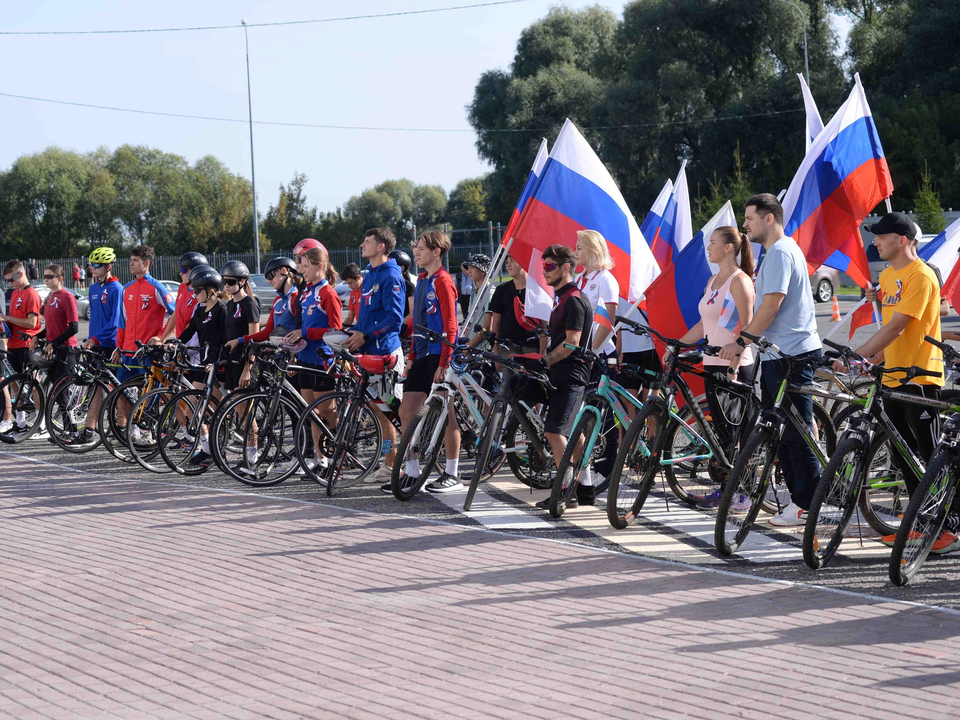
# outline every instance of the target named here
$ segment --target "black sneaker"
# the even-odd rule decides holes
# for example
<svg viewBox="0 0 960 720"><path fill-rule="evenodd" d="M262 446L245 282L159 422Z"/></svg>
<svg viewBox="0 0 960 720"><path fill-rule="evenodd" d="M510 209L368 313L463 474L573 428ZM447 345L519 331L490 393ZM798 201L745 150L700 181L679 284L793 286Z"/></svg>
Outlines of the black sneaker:
<svg viewBox="0 0 960 720"><path fill-rule="evenodd" d="M16 422L10 432L13 434L21 434L26 432L28 428L26 424L18 424Z"/></svg>
<svg viewBox="0 0 960 720"><path fill-rule="evenodd" d="M94 431L86 427L70 440L69 444L74 445L84 445L93 442L95 439Z"/></svg>
<svg viewBox="0 0 960 720"><path fill-rule="evenodd" d="M463 491L465 489L460 479L456 477L443 472L438 479L427 484L425 488L428 492L437 493L447 493Z"/></svg>
<svg viewBox="0 0 960 720"><path fill-rule="evenodd" d="M189 460L187 464L194 466L204 466L209 465L212 459L212 456L206 452L200 451Z"/></svg>
<svg viewBox="0 0 960 720"><path fill-rule="evenodd" d="M576 489L576 496L570 499L577 501L577 505L594 505L596 500L596 492L594 486L585 486L579 483ZM567 508L571 507L570 502L567 502Z"/></svg>
<svg viewBox="0 0 960 720"><path fill-rule="evenodd" d="M580 504L576 497L572 497L565 503L565 509L576 509ZM549 511L550 506L550 502L549 498L534 504L537 508Z"/></svg>
<svg viewBox="0 0 960 720"><path fill-rule="evenodd" d="M382 493L391 495L393 494L392 485L391 481L380 485L380 490Z"/></svg>

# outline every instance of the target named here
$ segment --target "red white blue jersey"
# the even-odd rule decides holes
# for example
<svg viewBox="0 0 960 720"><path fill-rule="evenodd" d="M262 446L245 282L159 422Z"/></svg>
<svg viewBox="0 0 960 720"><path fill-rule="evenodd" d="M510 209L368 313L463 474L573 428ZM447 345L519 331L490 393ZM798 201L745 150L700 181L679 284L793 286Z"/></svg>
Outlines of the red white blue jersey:
<svg viewBox="0 0 960 720"><path fill-rule="evenodd" d="M432 331L444 334L449 342L455 343L458 335L456 310L457 293L454 280L443 266L428 278L426 272L420 273L415 291L413 317L414 324L428 327ZM414 341L411 346L411 360L429 355L441 355L441 367L446 367L452 355L452 348L439 342L431 342L414 330Z"/></svg>
<svg viewBox="0 0 960 720"><path fill-rule="evenodd" d="M299 353L298 358L304 362L320 365L333 356L331 348L323 341L323 335L330 329L342 329L342 304L336 292L325 278L315 285L308 285L301 300L302 337L307 341L307 346Z"/></svg>
<svg viewBox="0 0 960 720"><path fill-rule="evenodd" d="M147 273L144 277L132 281L124 286L122 307L117 335L117 347L122 350L132 351L136 349L135 341L147 342L151 337L162 335L165 323L165 317L175 311L175 298L161 283Z"/></svg>

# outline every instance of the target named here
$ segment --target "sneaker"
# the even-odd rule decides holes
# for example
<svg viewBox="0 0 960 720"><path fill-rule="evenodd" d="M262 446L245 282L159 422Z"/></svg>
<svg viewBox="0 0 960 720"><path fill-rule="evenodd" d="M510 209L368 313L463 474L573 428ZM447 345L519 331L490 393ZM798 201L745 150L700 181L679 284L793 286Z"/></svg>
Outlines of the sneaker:
<svg viewBox="0 0 960 720"><path fill-rule="evenodd" d="M0 422L0 433L7 433L11 431L13 427L13 420L4 420Z"/></svg>
<svg viewBox="0 0 960 720"><path fill-rule="evenodd" d="M596 491L594 486L586 486L578 484L576 488L576 495L570 498L571 501L576 500L576 505L571 506L570 501L567 502L567 508L574 507L581 505L594 505L596 501Z"/></svg>
<svg viewBox="0 0 960 720"><path fill-rule="evenodd" d="M75 445L83 445L91 443L95 440L95 431L87 427L85 427L78 433L69 439L68 444Z"/></svg>
<svg viewBox="0 0 960 720"><path fill-rule="evenodd" d="M565 509L574 509L579 507L580 501L574 496L569 499L565 505ZM549 498L535 503L535 507L544 510L549 510L550 504Z"/></svg>
<svg viewBox="0 0 960 720"><path fill-rule="evenodd" d="M445 472L436 480L425 485L426 490L433 493L447 493L463 491L465 489L460 479Z"/></svg>
<svg viewBox="0 0 960 720"><path fill-rule="evenodd" d="M907 541L907 546L915 545L922 539L923 535L915 531L911 531ZM897 538L897 534L892 534L881 537L881 542L888 547L893 547Z"/></svg>
<svg viewBox="0 0 960 720"><path fill-rule="evenodd" d="M211 455L202 451L200 451L192 457L188 462L189 465L196 466L204 466L209 465L212 459Z"/></svg>
<svg viewBox="0 0 960 720"><path fill-rule="evenodd" d="M11 434L21 434L26 432L28 428L26 424L21 424L15 423L11 429Z"/></svg>
<svg viewBox="0 0 960 720"><path fill-rule="evenodd" d="M715 509L719 506L722 495L722 490L718 489L704 497L703 499L696 504L696 508L706 510Z"/></svg>
<svg viewBox="0 0 960 720"><path fill-rule="evenodd" d="M932 547L930 552L939 555L948 553L960 549L960 538L956 534L944 531Z"/></svg>
<svg viewBox="0 0 960 720"><path fill-rule="evenodd" d="M792 527L805 525L807 516L807 511L801 508L796 504L792 502L779 514L769 519L769 524L774 526L783 527Z"/></svg>

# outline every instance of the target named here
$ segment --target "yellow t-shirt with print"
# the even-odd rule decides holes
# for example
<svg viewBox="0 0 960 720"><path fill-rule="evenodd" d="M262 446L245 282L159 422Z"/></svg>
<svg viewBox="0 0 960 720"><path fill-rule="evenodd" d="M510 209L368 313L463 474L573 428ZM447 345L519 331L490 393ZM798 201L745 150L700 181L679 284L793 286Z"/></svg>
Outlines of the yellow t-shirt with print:
<svg viewBox="0 0 960 720"><path fill-rule="evenodd" d="M928 335L936 339L941 339L939 286L935 274L923 261L918 259L898 271L891 266L882 271L879 278L883 325L889 324L895 312L911 317L903 333L884 349L884 365L888 367L905 367L916 366L941 373L941 377L916 377L911 382L926 385L944 385L942 374L944 370L941 350L923 339ZM898 385L897 378L903 378L902 372L885 376L884 385Z"/></svg>

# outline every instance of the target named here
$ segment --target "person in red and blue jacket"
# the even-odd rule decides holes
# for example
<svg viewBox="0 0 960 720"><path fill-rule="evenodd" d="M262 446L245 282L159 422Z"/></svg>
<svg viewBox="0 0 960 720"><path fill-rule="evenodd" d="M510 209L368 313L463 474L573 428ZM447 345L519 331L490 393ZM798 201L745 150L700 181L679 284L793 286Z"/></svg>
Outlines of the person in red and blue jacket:
<svg viewBox="0 0 960 720"><path fill-rule="evenodd" d="M165 286L149 274L150 267L155 257L154 249L150 246L140 245L132 249L129 261L131 274L136 278L124 286L120 318L117 335L117 351L114 355L114 362L120 360L120 351L131 352L136 350L136 340L145 343L160 336L164 329L166 316L175 311L175 299ZM123 366L118 370L117 377L122 382L131 377L146 372L143 363L139 361L124 361Z"/></svg>
<svg viewBox="0 0 960 720"><path fill-rule="evenodd" d="M458 336L457 319L457 293L454 280L443 265L443 258L452 245L449 237L441 231L431 231L421 235L414 247L415 263L425 270L419 275L415 290L413 315L414 333L404 385L404 395L399 413L405 427L426 400L434 384L443 382L454 350L450 345L424 337L415 327L422 326L443 335L448 343L455 344ZM445 493L463 490L463 486L458 476L460 448L460 433L455 418L451 416L448 420L444 442L446 457L445 469L438 479L425 485L428 492ZM402 472L411 477L419 477L422 471L418 459L407 459ZM381 489L392 492L388 483Z"/></svg>

